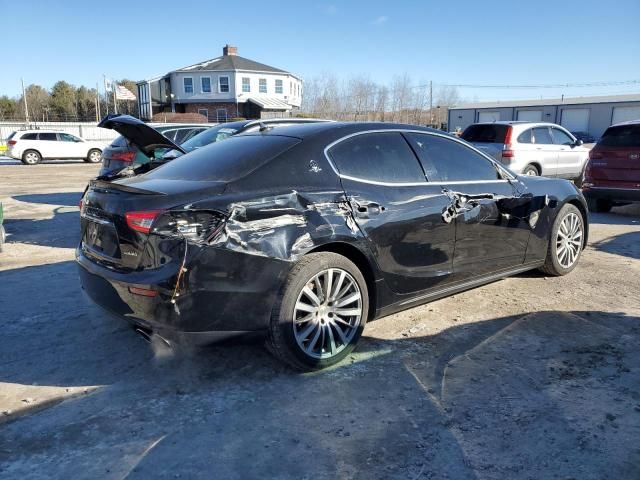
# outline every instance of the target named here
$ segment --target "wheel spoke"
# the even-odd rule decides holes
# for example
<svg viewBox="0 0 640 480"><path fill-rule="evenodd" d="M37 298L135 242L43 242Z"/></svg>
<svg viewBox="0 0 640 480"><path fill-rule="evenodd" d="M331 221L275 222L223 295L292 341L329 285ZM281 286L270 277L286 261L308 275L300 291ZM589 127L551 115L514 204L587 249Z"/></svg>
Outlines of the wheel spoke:
<svg viewBox="0 0 640 480"><path fill-rule="evenodd" d="M309 345L308 349L312 352L320 336L323 329L318 325L318 328L312 340L309 344Z"/></svg>
<svg viewBox="0 0 640 480"><path fill-rule="evenodd" d="M328 269L326 273L325 274L325 282L324 291L326 295L325 299L330 299L331 297L332 288L333 284L333 269Z"/></svg>
<svg viewBox="0 0 640 480"><path fill-rule="evenodd" d="M340 326L336 323L333 324L333 325L336 331L336 332L340 338L341 343L344 345L348 344L348 340L345 334ZM344 323L347 323L342 320L340 320Z"/></svg>
<svg viewBox="0 0 640 480"><path fill-rule="evenodd" d="M344 271L340 271L339 275L338 280L335 285L334 290L333 292L330 292L330 298L333 300L338 297L338 293L339 293L343 283L346 276L346 274Z"/></svg>
<svg viewBox="0 0 640 480"><path fill-rule="evenodd" d="M330 352L332 356L335 355L336 351L336 346L334 337L330 324L325 324L325 326L329 339L330 348Z"/></svg>
<svg viewBox="0 0 640 480"><path fill-rule="evenodd" d="M307 286L303 287L303 291L306 295L313 303L316 306L320 306L322 302L321 301L319 297Z"/></svg>
<svg viewBox="0 0 640 480"><path fill-rule="evenodd" d="M296 304L295 308L297 309L295 310L299 310L310 313L315 313L317 309L317 307L315 307L306 303L301 300L299 300Z"/></svg>
<svg viewBox="0 0 640 480"><path fill-rule="evenodd" d="M318 301L318 305L322 303L324 300L324 293L320 280L319 276L314 277L314 282L316 289L316 293Z"/></svg>
<svg viewBox="0 0 640 480"><path fill-rule="evenodd" d="M317 323L313 322L307 326L303 331L299 333L299 337L302 341L306 340L317 325Z"/></svg>
<svg viewBox="0 0 640 480"><path fill-rule="evenodd" d="M360 292L356 292L352 294L345 298L341 298L337 301L335 306L338 308L341 307L348 305L360 299Z"/></svg>
<svg viewBox="0 0 640 480"><path fill-rule="evenodd" d="M361 313L361 309L359 308L354 308L346 309L338 308L334 310L334 314L336 314L342 316L348 316L346 317L360 315Z"/></svg>
<svg viewBox="0 0 640 480"><path fill-rule="evenodd" d="M312 313L308 315L302 318L298 319L295 320L295 323L299 324L307 322L314 319L314 314Z"/></svg>
<svg viewBox="0 0 640 480"><path fill-rule="evenodd" d="M353 328L354 326L348 322L341 318L337 316L334 316L333 318L334 322L342 324L349 328Z"/></svg>

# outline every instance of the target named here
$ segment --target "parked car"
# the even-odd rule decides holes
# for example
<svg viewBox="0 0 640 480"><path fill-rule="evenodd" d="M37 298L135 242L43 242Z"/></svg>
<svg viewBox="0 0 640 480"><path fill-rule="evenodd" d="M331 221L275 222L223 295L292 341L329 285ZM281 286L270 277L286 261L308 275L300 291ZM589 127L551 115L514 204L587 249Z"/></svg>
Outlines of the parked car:
<svg viewBox="0 0 640 480"><path fill-rule="evenodd" d="M101 153L108 142L102 141L88 141L69 133L50 130L23 130L11 132L7 140L7 153L10 157L20 160L27 165L35 165L46 159L82 159L90 163L98 163L101 159Z"/></svg>
<svg viewBox="0 0 640 480"><path fill-rule="evenodd" d="M587 132L579 131L571 132L571 134L577 139L582 141L583 143L588 144L594 143L596 142L596 138L592 135Z"/></svg>
<svg viewBox="0 0 640 480"><path fill-rule="evenodd" d="M590 210L596 212L607 212L615 205L640 201L640 119L610 126L590 152L590 158L586 168L582 188L589 205Z"/></svg>
<svg viewBox="0 0 640 480"><path fill-rule="evenodd" d="M161 156L164 152L162 144L166 141L166 148L171 148L175 145L179 145L196 135L210 128L210 126L201 124L163 125L149 125L137 119L133 120L146 128L164 136L166 140L156 137L152 132L150 138L161 142L150 149L137 147L135 142L122 135L116 138L102 153L103 161L99 175L104 177L128 167L136 168L150 162L157 156ZM97 126L104 128L112 128L108 126L119 122L124 122L128 118L134 118L127 115L112 114L104 118Z"/></svg>
<svg viewBox="0 0 640 480"><path fill-rule="evenodd" d="M581 178L588 156L589 150L582 146L582 141L577 139L561 126L549 123L519 122L505 122L477 123L466 128L461 137L508 167L513 171L524 175L558 177L572 180Z"/></svg>
<svg viewBox="0 0 640 480"><path fill-rule="evenodd" d="M2 252L4 243L6 239L6 235L5 230L3 225L4 217L3 209L3 205L0 201L0 252Z"/></svg>
<svg viewBox="0 0 640 480"><path fill-rule="evenodd" d="M97 304L131 322L143 336L157 335L170 343L206 343L250 332L263 332L276 356L296 368L309 371L337 363L353 350L367 321L537 267L550 275L565 275L574 269L586 243L588 230L586 202L577 187L566 180L518 176L465 142L435 130L414 126L379 123L317 123L243 134L200 148L148 173L109 182L93 179L81 203L81 238L76 254L82 287Z"/></svg>

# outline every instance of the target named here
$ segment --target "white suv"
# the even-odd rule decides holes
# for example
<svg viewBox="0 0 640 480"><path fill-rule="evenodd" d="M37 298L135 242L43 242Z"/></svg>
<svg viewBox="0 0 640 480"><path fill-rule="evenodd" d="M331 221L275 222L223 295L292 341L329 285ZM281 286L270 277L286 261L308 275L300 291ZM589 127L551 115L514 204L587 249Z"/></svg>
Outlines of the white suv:
<svg viewBox="0 0 640 480"><path fill-rule="evenodd" d="M101 154L108 141L88 141L68 133L48 130L25 130L11 133L7 140L7 153L10 157L21 160L24 164L31 165L37 164L44 159L82 159L90 163L97 163L101 161Z"/></svg>
<svg viewBox="0 0 640 480"><path fill-rule="evenodd" d="M558 125L549 123L512 121L508 122L476 123L466 128L461 138L471 143L477 148L499 161L516 173L528 175L540 175L570 179L577 179L581 177L588 158L589 149L582 146L582 141L577 139L565 129Z"/></svg>

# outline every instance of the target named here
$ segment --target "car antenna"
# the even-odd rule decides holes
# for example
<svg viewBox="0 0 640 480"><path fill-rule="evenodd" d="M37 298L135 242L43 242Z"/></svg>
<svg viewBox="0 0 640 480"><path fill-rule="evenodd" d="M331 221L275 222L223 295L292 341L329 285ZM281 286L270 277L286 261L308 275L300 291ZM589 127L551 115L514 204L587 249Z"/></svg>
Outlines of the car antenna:
<svg viewBox="0 0 640 480"><path fill-rule="evenodd" d="M262 132L269 130L273 128L273 126L269 126L262 122L259 122L259 131Z"/></svg>

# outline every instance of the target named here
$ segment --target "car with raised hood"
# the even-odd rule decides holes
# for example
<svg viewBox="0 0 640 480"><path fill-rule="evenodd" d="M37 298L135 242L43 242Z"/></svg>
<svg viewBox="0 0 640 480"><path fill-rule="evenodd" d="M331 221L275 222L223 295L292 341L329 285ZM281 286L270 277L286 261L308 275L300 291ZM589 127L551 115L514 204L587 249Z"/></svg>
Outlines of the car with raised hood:
<svg viewBox="0 0 640 480"><path fill-rule="evenodd" d="M591 151L589 161L586 168L582 184L583 192L588 202L590 210L597 212L607 212L615 205L620 205L640 201L640 119L617 124L609 127Z"/></svg>
<svg viewBox="0 0 640 480"><path fill-rule="evenodd" d="M111 144L106 147L102 153L102 166L98 176L106 178L119 172L124 169L134 169L146 164L161 156L168 148L172 149L209 128L209 125L201 124L172 124L150 125L128 115L120 114L112 114L105 117L98 125L98 127L116 130L121 130L126 134L116 137ZM140 126L132 136L132 128L136 125Z"/></svg>
<svg viewBox="0 0 640 480"><path fill-rule="evenodd" d="M136 147L148 161L142 162L135 162L129 165L109 163L105 151L105 161L99 176L103 179L114 178L121 176L129 176L146 172L172 160L184 154L213 143L225 140L231 136L263 129L289 126L309 123L326 122L330 120L299 118L280 118L256 120L244 120L220 124L207 129L191 137L182 143L175 142L170 139L161 139L156 129L133 117L126 115L106 117L98 126L112 129L121 134L122 142Z"/></svg>
<svg viewBox="0 0 640 480"><path fill-rule="evenodd" d="M145 174L111 181L93 180L81 201L81 237L76 253L82 287L94 302L132 323L145 337L156 335L170 344L191 343L203 344L246 333L263 333L275 355L297 369L314 370L336 363L352 352L367 321L537 267L551 275L564 275L575 269L588 235L587 206L581 193L570 181L516 175L468 143L431 129L408 125L372 123L318 123L237 135L194 151Z"/></svg>
<svg viewBox="0 0 640 480"><path fill-rule="evenodd" d="M102 151L108 143L107 141L98 141L86 140L70 133L51 130L38 129L34 130L23 130L12 132L7 139L7 155L15 159L21 160L25 165L35 165L46 159L81 159L89 163L97 163L101 161L101 155Z"/></svg>
<svg viewBox="0 0 640 480"><path fill-rule="evenodd" d="M541 122L506 121L487 123L479 123L473 124L466 128L461 137L506 166L516 173L525 175L557 177L574 180L581 178L588 157L589 149L582 146L583 142L575 137L560 125Z"/></svg>

